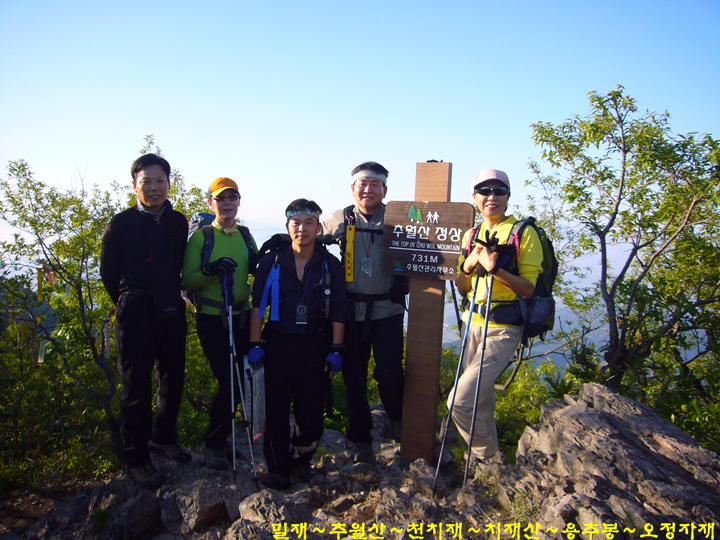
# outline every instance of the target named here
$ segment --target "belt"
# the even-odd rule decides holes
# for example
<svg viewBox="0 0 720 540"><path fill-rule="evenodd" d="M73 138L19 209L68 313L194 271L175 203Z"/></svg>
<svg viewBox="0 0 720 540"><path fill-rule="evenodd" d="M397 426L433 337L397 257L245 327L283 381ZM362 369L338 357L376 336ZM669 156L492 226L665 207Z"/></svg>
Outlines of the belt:
<svg viewBox="0 0 720 540"><path fill-rule="evenodd" d="M357 302L370 302L382 300L388 300L392 298L392 292L386 292L388 293L374 294L348 293L348 296Z"/></svg>
<svg viewBox="0 0 720 540"><path fill-rule="evenodd" d="M224 302L215 301L201 296L198 302L197 302L199 309L202 305L206 305L220 309L221 311L225 309L225 305ZM237 302L232 305L232 310L234 311L241 310L250 303L247 298L246 300Z"/></svg>
<svg viewBox="0 0 720 540"><path fill-rule="evenodd" d="M512 326L519 326L524 324L524 317L520 303L517 300L513 301L503 301L496 303L491 303L489 317L489 321L498 324ZM471 311L485 317L486 304L476 304L472 306Z"/></svg>

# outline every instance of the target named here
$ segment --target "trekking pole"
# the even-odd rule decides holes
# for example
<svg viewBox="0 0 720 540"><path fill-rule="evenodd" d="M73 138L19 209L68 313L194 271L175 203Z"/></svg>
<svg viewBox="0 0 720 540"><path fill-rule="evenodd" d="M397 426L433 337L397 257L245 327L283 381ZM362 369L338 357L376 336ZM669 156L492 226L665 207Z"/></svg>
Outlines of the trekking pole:
<svg viewBox="0 0 720 540"><path fill-rule="evenodd" d="M236 363L237 353L236 346L232 329L232 304L229 300L231 291L234 298L233 285L233 279L226 277L223 278L223 292L226 308L228 315L228 324L230 340L230 364L232 430L233 475L233 482L236 482L236 475L237 471L236 462L236 436L235 431L236 425L236 409L234 391L234 383L236 376L240 393L240 401L242 404L244 421L246 428L253 472L253 479L257 486L259 480L257 476L251 432L247 412L249 409L249 405L245 399L244 384L243 378L237 362Z"/></svg>
<svg viewBox="0 0 720 540"><path fill-rule="evenodd" d="M456 292L456 287L454 281L450 281L453 301L456 316L458 327L459 333L462 328L458 302Z"/></svg>
<svg viewBox="0 0 720 540"><path fill-rule="evenodd" d="M471 303L471 309L468 315L468 320L465 329L453 387L452 396L447 414L447 421L444 423L444 427L441 439L441 446L433 484L433 494L435 493L443 454L445 447L450 422L452 419L452 413L454 406L455 399L457 391L457 387L462 367L464 355L466 350L472 315L472 308L475 304L476 296L478 287L477 282L473 292ZM460 317L458 312L458 323L460 326ZM455 296L454 283L453 284L453 296Z"/></svg>
<svg viewBox="0 0 720 540"><path fill-rule="evenodd" d="M466 483L468 474L470 460L472 453L471 451L475 425L482 372L485 354L489 318L492 296L492 289L494 281L494 274L490 274L489 284L487 288L487 294L485 316L479 368L477 378L474 404L473 409L467 456L463 480L463 485Z"/></svg>
<svg viewBox="0 0 720 540"><path fill-rule="evenodd" d="M243 409L243 415L246 427L246 431L250 452L253 475L253 480L257 488L259 489L259 477L257 476L252 437L251 430L251 422L248 418L248 413L251 409L250 405L246 399L246 393L244 390L244 383L239 366L236 363L235 368L239 384L241 396L240 396ZM248 379L249 379L250 375L248 371ZM250 386L250 380L248 381Z"/></svg>
<svg viewBox="0 0 720 540"><path fill-rule="evenodd" d="M229 345L230 386L231 386L231 420L233 471L233 481L235 484L237 471L236 464L236 443L235 426L236 408L234 390L235 371L234 367L236 355L236 347L233 333L232 318L232 302L230 299L231 293L234 300L234 280L231 275L223 274L221 277L225 307L228 323Z"/></svg>

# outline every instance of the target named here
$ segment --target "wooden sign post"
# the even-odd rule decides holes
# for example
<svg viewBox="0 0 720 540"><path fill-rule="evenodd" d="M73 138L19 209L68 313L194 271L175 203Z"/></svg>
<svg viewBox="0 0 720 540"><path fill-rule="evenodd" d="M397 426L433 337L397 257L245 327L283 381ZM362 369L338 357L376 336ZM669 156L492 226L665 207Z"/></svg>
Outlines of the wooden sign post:
<svg viewBox="0 0 720 540"><path fill-rule="evenodd" d="M438 408L440 364L442 345L445 282L438 276L426 277L411 277L405 367L405 380L400 458L405 462L423 458L429 462L433 462ZM417 163L415 201L429 201L448 202L450 198L452 164L443 162ZM421 261L423 267L429 266L428 261ZM472 224L472 206L469 226ZM391 238L384 238L388 243ZM386 233L385 237L393 236ZM396 262L399 267L403 264ZM386 228L388 220L386 215Z"/></svg>

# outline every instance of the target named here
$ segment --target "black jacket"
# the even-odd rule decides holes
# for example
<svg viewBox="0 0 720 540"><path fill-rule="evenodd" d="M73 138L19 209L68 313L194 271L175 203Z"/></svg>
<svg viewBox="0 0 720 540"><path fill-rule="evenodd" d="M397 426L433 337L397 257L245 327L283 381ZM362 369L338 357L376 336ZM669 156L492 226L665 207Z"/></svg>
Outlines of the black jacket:
<svg viewBox="0 0 720 540"><path fill-rule="evenodd" d="M288 248L280 255L280 284L279 321L268 321L267 325L274 330L287 333L313 334L316 329L332 322L346 322L346 295L343 269L338 259L317 243L312 257L306 264L302 282L298 281L292 249ZM275 253L268 253L260 260L253 285L252 303L253 307L260 307L266 282L275 258ZM330 310L327 319L323 311L325 284L323 278L325 274L322 266L325 261L330 277ZM307 325L296 325L296 308L301 302L307 306Z"/></svg>
<svg viewBox="0 0 720 540"><path fill-rule="evenodd" d="M115 215L105 228L102 241L100 263L100 272L105 288L117 306L121 295L125 293L153 296L157 316L164 318L184 314L185 303L181 296L181 272L189 225L184 215L172 209L170 202L166 201L165 209L159 221L151 215L142 212L135 206Z"/></svg>

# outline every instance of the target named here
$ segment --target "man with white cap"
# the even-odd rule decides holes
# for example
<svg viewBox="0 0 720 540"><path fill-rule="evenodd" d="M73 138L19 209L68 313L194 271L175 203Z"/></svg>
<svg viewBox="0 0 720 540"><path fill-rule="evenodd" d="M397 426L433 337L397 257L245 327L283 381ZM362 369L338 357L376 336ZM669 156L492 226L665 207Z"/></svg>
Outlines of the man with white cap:
<svg viewBox="0 0 720 540"><path fill-rule="evenodd" d="M495 408L495 382L508 365L522 338L523 322L517 297L531 297L538 276L542 270L542 248L535 230L528 226L522 237L519 250L507 249L512 225L518 221L514 216L506 214L510 191L510 182L506 173L496 169L486 169L478 172L473 181L473 199L484 219L480 226L465 233L462 245L468 248L460 259L456 284L460 294L466 295L470 303L475 296L475 302L465 314L463 320L466 325L470 316L470 325L463 363L464 371L448 400L448 408L455 396L452 416L460 434L470 446L471 456L482 461L491 457L498 451L498 440L494 416ZM471 442L470 434L483 339L485 347L474 431ZM487 299L490 292L491 308L486 337L483 334ZM491 281L492 289L488 291Z"/></svg>
<svg viewBox="0 0 720 540"><path fill-rule="evenodd" d="M347 391L348 421L346 436L355 446L354 461L372 461L374 457L371 432L372 421L367 394L368 364L372 348L375 364L373 377L378 383L379 395L393 428L395 440L400 440L404 380L403 359L403 322L407 281L383 271L382 236L386 206L382 201L387 193L388 170L377 162L364 162L353 169L351 188L356 204L337 211L323 223L323 233L332 235L339 240L346 268L346 281L349 318L345 334L345 356L343 376Z"/></svg>

